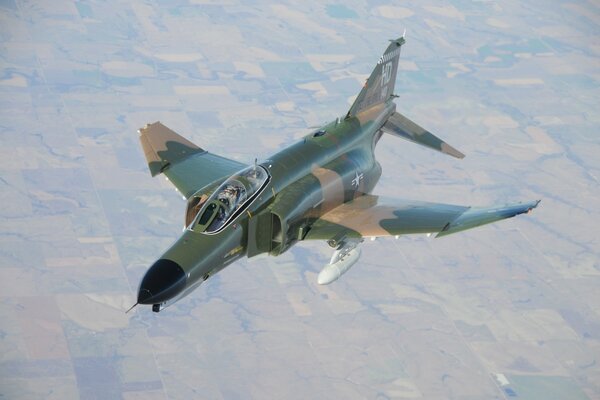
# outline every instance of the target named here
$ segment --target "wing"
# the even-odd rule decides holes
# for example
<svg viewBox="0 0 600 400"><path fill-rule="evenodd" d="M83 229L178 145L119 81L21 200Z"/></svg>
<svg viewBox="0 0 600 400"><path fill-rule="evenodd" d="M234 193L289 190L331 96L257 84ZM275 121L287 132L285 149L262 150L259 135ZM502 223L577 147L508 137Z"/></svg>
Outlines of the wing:
<svg viewBox="0 0 600 400"><path fill-rule="evenodd" d="M187 198L201 188L213 182L225 179L234 173L246 167L246 165L208 152L176 133L159 122L154 122L139 130L141 143L152 177L163 173L173 184L181 194Z"/></svg>
<svg viewBox="0 0 600 400"><path fill-rule="evenodd" d="M437 237L443 236L515 216L529 211L538 205L539 201L486 208L477 208L444 204L388 199L371 195L364 195L350 202L341 205L326 213L314 222L303 240L343 238L380 237L421 233L437 233Z"/></svg>

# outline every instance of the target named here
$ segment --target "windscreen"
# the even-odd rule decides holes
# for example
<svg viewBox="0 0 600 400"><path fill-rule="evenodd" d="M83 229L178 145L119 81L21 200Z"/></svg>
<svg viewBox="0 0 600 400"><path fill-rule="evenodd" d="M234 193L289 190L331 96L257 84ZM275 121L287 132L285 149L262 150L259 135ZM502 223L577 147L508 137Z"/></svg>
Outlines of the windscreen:
<svg viewBox="0 0 600 400"><path fill-rule="evenodd" d="M221 229L248 204L266 183L269 177L267 171L261 166L253 166L242 170L226 180L211 196L207 201L207 205L204 209L200 211L194 230L198 229L202 230L206 233L214 233Z"/></svg>

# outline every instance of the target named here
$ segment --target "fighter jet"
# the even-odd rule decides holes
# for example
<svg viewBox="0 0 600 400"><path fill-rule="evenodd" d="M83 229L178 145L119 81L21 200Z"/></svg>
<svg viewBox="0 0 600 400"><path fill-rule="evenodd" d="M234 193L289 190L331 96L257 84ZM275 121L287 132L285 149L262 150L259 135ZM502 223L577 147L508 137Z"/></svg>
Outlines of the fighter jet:
<svg viewBox="0 0 600 400"><path fill-rule="evenodd" d="M382 168L376 159L374 151L379 140L385 134L405 139L459 159L465 157L461 152L396 111L394 90L400 53L405 41L404 35L389 44L347 113L313 131L303 138L264 160L246 164L211 153L179 135L159 122L152 123L139 130L141 144L152 176L163 174L187 201L183 233L147 271L139 286L137 304L152 305L153 312L158 312L186 296L219 271L243 257L254 257L260 254L280 255L299 242L311 240L323 240L332 248L333 256L318 275L318 284L331 284L359 260L361 243L366 239L414 234L436 234L437 238L529 212L540 203L535 201L483 208L387 198L371 194L381 176Z"/></svg>

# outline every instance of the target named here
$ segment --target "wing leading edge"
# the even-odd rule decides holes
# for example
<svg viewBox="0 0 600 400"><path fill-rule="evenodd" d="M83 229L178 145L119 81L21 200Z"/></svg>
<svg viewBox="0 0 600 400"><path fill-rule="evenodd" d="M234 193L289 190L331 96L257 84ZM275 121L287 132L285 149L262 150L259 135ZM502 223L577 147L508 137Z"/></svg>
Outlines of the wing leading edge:
<svg viewBox="0 0 600 400"><path fill-rule="evenodd" d="M181 194L187 198L203 187L216 181L221 180L246 167L246 165L233 160L210 153L181 136L159 122L154 122L139 130L141 142L151 175L155 176L162 173L169 179Z"/></svg>
<svg viewBox="0 0 600 400"><path fill-rule="evenodd" d="M436 233L438 237L473 228L528 212L537 206L540 201L514 204L497 207L479 208L434 203L387 199L382 197L371 195L364 195L350 202L341 205L326 213L313 223L304 240L326 240L343 237L349 238L380 237L425 233Z"/></svg>

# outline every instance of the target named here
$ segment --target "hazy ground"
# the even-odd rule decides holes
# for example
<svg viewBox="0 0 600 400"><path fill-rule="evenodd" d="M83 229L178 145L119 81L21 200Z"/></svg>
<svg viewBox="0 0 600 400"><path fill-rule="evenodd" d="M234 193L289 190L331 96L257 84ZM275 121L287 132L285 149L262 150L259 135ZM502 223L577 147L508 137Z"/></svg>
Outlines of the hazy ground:
<svg viewBox="0 0 600 400"><path fill-rule="evenodd" d="M90 2L1 1L0 8L0 399L236 399L361 399L412 398L435 399L600 399L600 183L600 40L600 9L597 2L528 1L476 2L401 2L402 7L361 1L287 6L228 1ZM211 151L246 162L266 157L316 125L342 114L390 40L407 28L397 86L399 110L468 155L462 162L394 138L384 138L376 152L385 172L375 192L386 196L473 205L544 199L534 214L437 240L419 236L364 243L362 260L341 280L326 288L316 285L316 275L331 255L325 243L300 244L279 258L260 257L232 265L181 302L157 315L144 306L125 316L145 270L180 233L185 203L165 180L150 178L135 130L156 119Z"/></svg>

